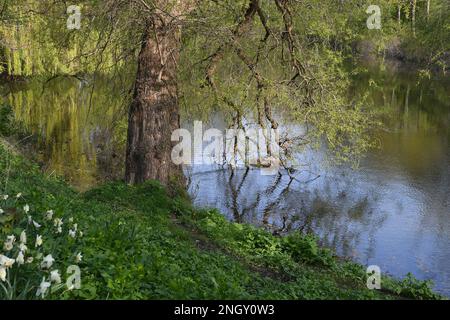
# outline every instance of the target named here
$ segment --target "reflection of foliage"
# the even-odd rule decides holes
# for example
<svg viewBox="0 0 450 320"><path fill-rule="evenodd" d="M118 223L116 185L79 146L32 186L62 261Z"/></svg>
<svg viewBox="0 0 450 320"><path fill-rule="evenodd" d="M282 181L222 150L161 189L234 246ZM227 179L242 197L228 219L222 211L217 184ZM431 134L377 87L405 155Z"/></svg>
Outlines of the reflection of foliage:
<svg viewBox="0 0 450 320"><path fill-rule="evenodd" d="M110 179L113 171L112 167L113 163L122 162L120 156L125 145L126 131L126 108L129 98L128 91L130 80L129 76L132 72L122 74L123 79L115 77L113 82L109 77L98 75L85 79L78 79L71 77L62 77L43 83L38 78L23 84L12 84L6 99L8 104L12 106L12 114L16 123L21 123L21 130L33 135L38 145L38 153L48 165L48 169L75 179L74 184L80 183L84 187L91 185L96 172L105 173Z"/></svg>

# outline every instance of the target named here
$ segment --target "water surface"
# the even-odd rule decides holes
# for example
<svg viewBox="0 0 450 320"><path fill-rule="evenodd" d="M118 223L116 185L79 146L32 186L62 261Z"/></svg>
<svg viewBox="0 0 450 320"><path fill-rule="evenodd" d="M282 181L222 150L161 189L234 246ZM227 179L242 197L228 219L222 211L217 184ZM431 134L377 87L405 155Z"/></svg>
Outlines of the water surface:
<svg viewBox="0 0 450 320"><path fill-rule="evenodd" d="M257 169L247 170L243 168L232 171L213 166L196 166L187 170L190 180L189 190L197 206L218 208L230 220L251 223L279 233L297 231L317 233L323 245L335 248L339 255L350 257L366 265L378 265L385 272L400 278L410 271L419 279L433 279L436 290L450 297L450 78L419 79L413 75L377 71L369 76L375 80L370 82L365 78L355 79L355 92L368 91L370 99L376 107L384 112L385 131L373 133L380 141L380 149L369 152L362 159L358 171L347 165L333 165L326 161L327 149L309 150L297 155L308 167L298 173L294 182L287 175L261 176ZM12 106L16 120L26 128L28 145L33 146L32 151L47 173L63 175L82 191L105 179L121 177L122 172L126 103L125 87L97 77L94 88L92 82L63 78L44 85L34 81L18 85L3 85L4 104ZM214 118L214 126L225 124L217 114Z"/></svg>

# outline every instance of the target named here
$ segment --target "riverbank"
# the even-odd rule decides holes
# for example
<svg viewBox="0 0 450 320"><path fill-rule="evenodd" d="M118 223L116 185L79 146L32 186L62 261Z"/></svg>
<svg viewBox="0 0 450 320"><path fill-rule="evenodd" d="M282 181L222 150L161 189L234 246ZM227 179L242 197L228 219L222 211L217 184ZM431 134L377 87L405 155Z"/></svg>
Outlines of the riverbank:
<svg viewBox="0 0 450 320"><path fill-rule="evenodd" d="M49 272L39 268L40 256L51 253L55 260L53 268L63 270L71 262L65 257L80 253L77 263L81 270L81 289L67 290L61 286L54 285L54 290L46 295L46 299L359 299L438 298L425 283L409 278L401 282L383 276L381 291L373 291L366 288L365 268L351 262L339 260L329 251L319 248L313 237L296 234L281 238L249 225L230 223L216 210L194 210L183 191L168 191L155 182L131 187L120 182L107 184L79 194L60 179L43 175L38 167L14 152L13 148L0 141L0 194L9 194L8 200L0 200L3 211L0 232L2 240L13 233L18 240L23 228L29 233L27 255L36 255L34 262L10 268L7 280L11 286L9 295L0 294L0 298L35 298L36 289L44 277L50 278ZM61 235L55 230L52 222L45 222L49 211L63 221ZM34 248L33 232L43 234L42 246ZM15 247L10 251L1 253L14 258ZM83 232L71 238L72 229ZM28 225L28 214L33 218L33 223ZM22 212L27 204L30 210ZM75 228L72 221L77 221Z"/></svg>

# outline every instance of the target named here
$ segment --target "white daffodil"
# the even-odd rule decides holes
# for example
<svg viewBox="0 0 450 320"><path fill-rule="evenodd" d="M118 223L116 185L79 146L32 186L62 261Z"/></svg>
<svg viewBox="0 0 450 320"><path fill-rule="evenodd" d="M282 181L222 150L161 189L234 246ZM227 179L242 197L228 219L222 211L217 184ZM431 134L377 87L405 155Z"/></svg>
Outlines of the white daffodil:
<svg viewBox="0 0 450 320"><path fill-rule="evenodd" d="M33 221L32 217L29 215L28 216L28 224L31 225Z"/></svg>
<svg viewBox="0 0 450 320"><path fill-rule="evenodd" d="M27 231L23 230L20 235L20 240L21 244L26 244L27 240L27 237L26 232Z"/></svg>
<svg viewBox="0 0 450 320"><path fill-rule="evenodd" d="M37 235L36 237L35 246L36 248L41 246L43 242L42 237L43 236Z"/></svg>
<svg viewBox="0 0 450 320"><path fill-rule="evenodd" d="M22 242L19 246L20 251L26 252L28 249L28 247L23 243Z"/></svg>
<svg viewBox="0 0 450 320"><path fill-rule="evenodd" d="M29 212L30 208L28 204L26 204L23 208L24 212L27 213Z"/></svg>
<svg viewBox="0 0 450 320"><path fill-rule="evenodd" d="M48 221L52 220L54 214L53 210L50 210L46 212L45 216L46 220L50 220Z"/></svg>
<svg viewBox="0 0 450 320"><path fill-rule="evenodd" d="M79 237L83 237L83 232L81 231L79 231Z"/></svg>
<svg viewBox="0 0 450 320"><path fill-rule="evenodd" d="M74 231L77 231L78 229L78 224L74 224L73 227Z"/></svg>
<svg viewBox="0 0 450 320"><path fill-rule="evenodd" d="M7 236L7 240L4 243L4 250L7 251L11 251L13 249L14 243L16 239L14 235L10 235L12 236Z"/></svg>
<svg viewBox="0 0 450 320"><path fill-rule="evenodd" d="M28 257L30 258L27 258L26 262L29 264L33 262L34 260L34 258L32 257Z"/></svg>
<svg viewBox="0 0 450 320"><path fill-rule="evenodd" d="M69 220L70 223L73 223L74 221L73 217L70 217Z"/></svg>
<svg viewBox="0 0 450 320"><path fill-rule="evenodd" d="M60 274L58 270L53 270L52 272L51 270L50 277L50 281L56 283L56 284L60 284L61 282L61 278Z"/></svg>
<svg viewBox="0 0 450 320"><path fill-rule="evenodd" d="M43 258L43 260L41 264L41 268L45 269L49 269L54 264L52 263L56 260L52 257L51 253Z"/></svg>
<svg viewBox="0 0 450 320"><path fill-rule="evenodd" d="M57 227L61 227L63 224L63 220L59 218L55 218L54 221L54 226Z"/></svg>
<svg viewBox="0 0 450 320"><path fill-rule="evenodd" d="M2 199L6 201L9 197L8 195L4 195L3 194Z"/></svg>
<svg viewBox="0 0 450 320"><path fill-rule="evenodd" d="M75 258L76 263L77 263L81 262L83 257L81 253L81 252L77 254Z"/></svg>
<svg viewBox="0 0 450 320"><path fill-rule="evenodd" d="M19 265L23 265L24 263L24 255L22 251L20 251L16 259L17 264Z"/></svg>
<svg viewBox="0 0 450 320"><path fill-rule="evenodd" d="M18 193L16 196L16 198L18 198L22 197L22 193Z"/></svg>
<svg viewBox="0 0 450 320"><path fill-rule="evenodd" d="M3 214L4 212L5 211L0 208L0 214Z"/></svg>
<svg viewBox="0 0 450 320"><path fill-rule="evenodd" d="M33 219L33 225L36 226L34 227L38 229L41 228L41 225L35 221Z"/></svg>
<svg viewBox="0 0 450 320"><path fill-rule="evenodd" d="M0 255L0 267L9 268L13 267L12 266L15 262L15 260L7 257L3 255Z"/></svg>
<svg viewBox="0 0 450 320"><path fill-rule="evenodd" d="M46 281L45 277L44 277L36 293L36 296L41 296L41 298L45 298L44 297L48 289L51 285L51 283Z"/></svg>
<svg viewBox="0 0 450 320"><path fill-rule="evenodd" d="M74 230L69 230L69 236L73 238L77 237L76 236L76 231Z"/></svg>
<svg viewBox="0 0 450 320"><path fill-rule="evenodd" d="M13 244L9 242L5 242L4 245L4 250L7 251L11 251L13 248Z"/></svg>
<svg viewBox="0 0 450 320"><path fill-rule="evenodd" d="M7 281L6 280L6 278L7 272L5 267L0 266L0 280L3 282Z"/></svg>

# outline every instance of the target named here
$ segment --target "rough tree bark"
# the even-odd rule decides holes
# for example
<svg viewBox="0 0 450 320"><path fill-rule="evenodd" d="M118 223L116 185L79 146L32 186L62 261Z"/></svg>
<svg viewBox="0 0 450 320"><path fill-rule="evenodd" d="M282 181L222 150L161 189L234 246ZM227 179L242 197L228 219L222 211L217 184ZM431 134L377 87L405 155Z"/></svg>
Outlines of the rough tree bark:
<svg viewBox="0 0 450 320"><path fill-rule="evenodd" d="M126 158L126 172L125 176L127 183L134 184L150 180L157 180L167 186L172 179L182 180L183 175L180 167L175 166L171 160L171 152L175 143L170 141L172 132L180 127L179 110L177 95L176 73L180 42L180 26L164 16L155 14L149 21L143 37L142 47L138 59L138 69L135 84L133 100L129 110L128 132Z"/></svg>

